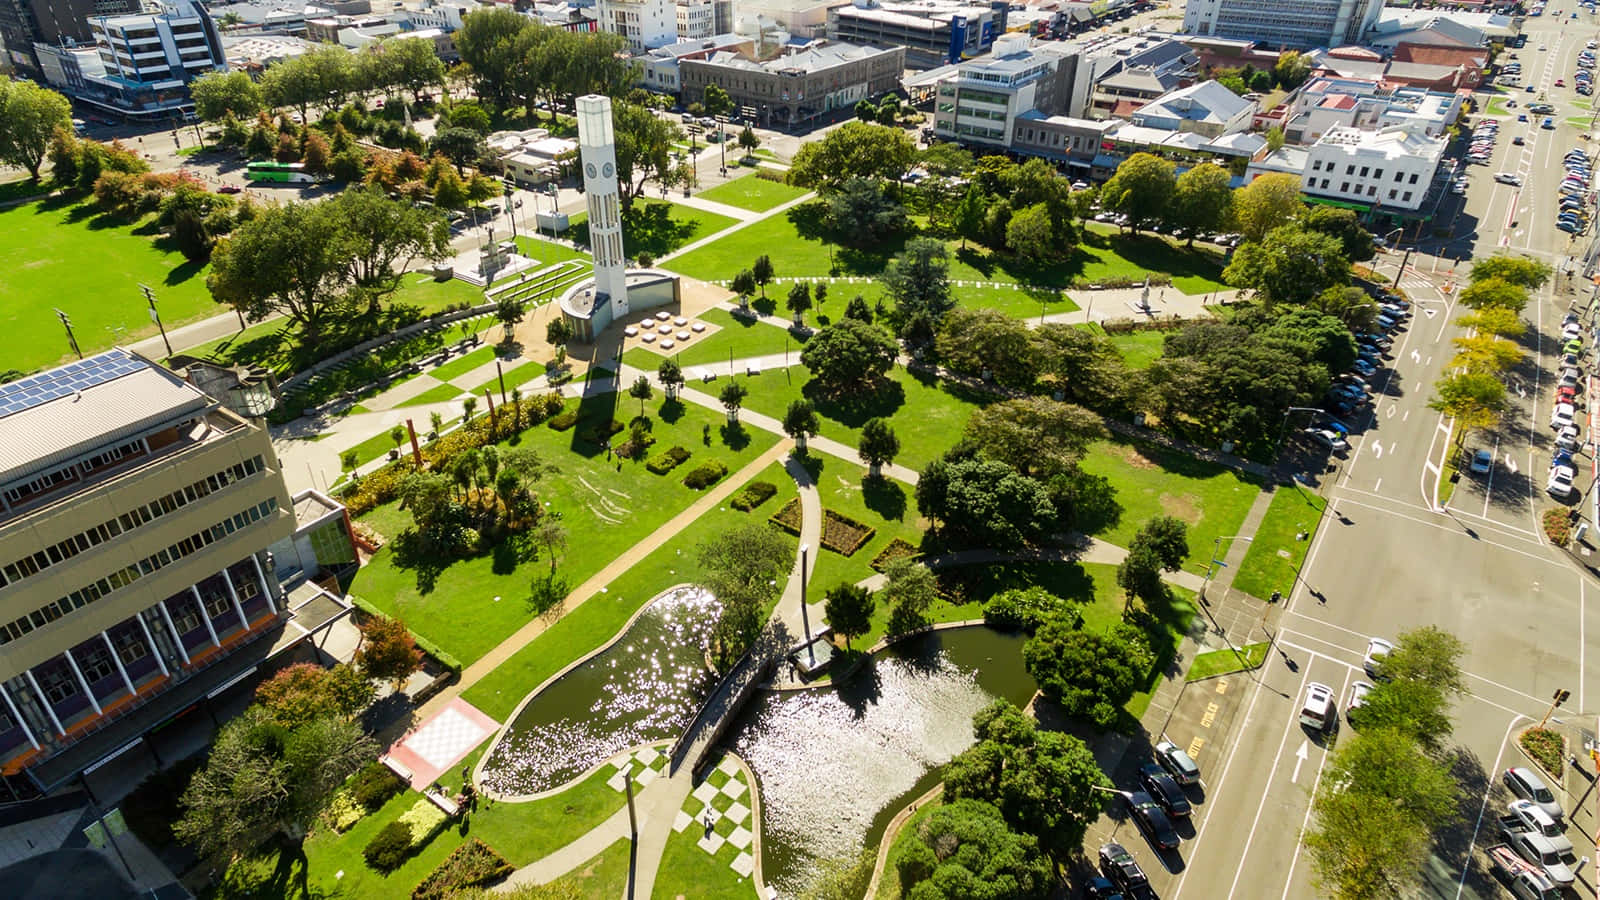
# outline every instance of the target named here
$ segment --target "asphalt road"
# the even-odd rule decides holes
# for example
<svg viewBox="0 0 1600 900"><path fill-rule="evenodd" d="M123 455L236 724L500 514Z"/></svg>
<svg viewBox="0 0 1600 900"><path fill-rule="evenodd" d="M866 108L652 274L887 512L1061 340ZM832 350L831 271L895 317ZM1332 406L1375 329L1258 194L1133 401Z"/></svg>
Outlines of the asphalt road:
<svg viewBox="0 0 1600 900"><path fill-rule="evenodd" d="M1467 787L1460 825L1440 836L1421 891L1429 897L1506 897L1488 873L1480 848L1496 840L1489 823L1507 799L1495 776L1500 769L1523 762L1511 736L1543 715L1556 689L1573 691L1560 716L1584 715L1591 731L1600 701L1600 585L1544 543L1537 516L1557 503L1544 492L1551 442L1549 423L1560 318L1575 303L1586 304L1593 287L1560 275L1527 308L1529 360L1514 373L1514 408L1494 434L1474 435L1468 447L1491 449L1496 462L1489 476L1463 474L1447 506L1437 504L1449 424L1426 406L1434 384L1453 354L1455 290L1473 259L1506 249L1557 264L1586 248L1590 235L1575 242L1554 227L1562 155L1574 145L1594 150L1564 118L1585 113L1570 86L1578 52L1600 27L1585 20L1528 19L1528 45L1517 51L1534 92L1514 94L1518 104L1503 120L1494 158L1489 166L1468 166L1470 186L1464 198L1447 195L1441 208L1456 232L1418 248L1399 282L1414 302L1414 314L1373 383L1378 395L1345 456L1304 477L1331 500L1330 511L1276 625L1276 650L1256 679L1241 683L1243 713L1225 744L1210 746L1200 759L1205 782L1193 829L1176 852L1159 857L1129 825L1115 835L1141 859L1162 898L1298 898L1319 896L1300 836L1310 821L1310 799L1329 759L1326 741L1297 724L1306 685L1315 680L1334 688L1343 706L1360 671L1367 640L1431 623L1465 640L1468 693L1455 707L1457 770ZM1558 108L1554 131L1515 118L1542 91ZM1591 856L1592 821L1570 833L1579 856ZM1595 897L1593 860L1580 869L1577 896ZM1384 253L1377 269L1393 279L1403 257ZM1521 188L1495 183L1492 175L1503 170L1524 176ZM1580 458L1581 486L1587 486L1590 459Z"/></svg>

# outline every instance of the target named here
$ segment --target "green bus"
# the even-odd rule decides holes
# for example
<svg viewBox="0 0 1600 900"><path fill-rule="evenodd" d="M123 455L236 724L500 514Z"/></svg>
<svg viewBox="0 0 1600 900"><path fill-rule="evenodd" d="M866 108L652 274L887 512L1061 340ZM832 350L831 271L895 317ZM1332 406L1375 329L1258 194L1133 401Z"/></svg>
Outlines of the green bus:
<svg viewBox="0 0 1600 900"><path fill-rule="evenodd" d="M253 182L294 183L315 183L315 178L306 171L303 163L287 163L271 161L255 161L247 164L246 179Z"/></svg>

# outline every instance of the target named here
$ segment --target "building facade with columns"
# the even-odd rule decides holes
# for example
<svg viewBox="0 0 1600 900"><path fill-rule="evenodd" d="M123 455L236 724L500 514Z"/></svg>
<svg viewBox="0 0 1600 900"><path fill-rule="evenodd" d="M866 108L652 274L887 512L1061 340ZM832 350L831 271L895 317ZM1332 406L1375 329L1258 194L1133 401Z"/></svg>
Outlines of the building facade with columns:
<svg viewBox="0 0 1600 900"><path fill-rule="evenodd" d="M0 771L49 791L65 777L58 760L102 732L116 733L158 704L228 678L255 666L260 654L238 652L275 632L288 616L267 547L295 533L294 509L265 428L232 412L172 372L130 351L114 350L0 386ZM57 762L48 778L37 773Z"/></svg>

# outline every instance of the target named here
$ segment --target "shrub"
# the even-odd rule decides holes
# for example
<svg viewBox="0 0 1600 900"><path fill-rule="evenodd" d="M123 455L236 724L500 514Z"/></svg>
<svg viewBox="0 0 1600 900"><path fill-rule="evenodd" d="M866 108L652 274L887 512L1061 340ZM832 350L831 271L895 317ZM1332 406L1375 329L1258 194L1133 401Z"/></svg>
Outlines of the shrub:
<svg viewBox="0 0 1600 900"><path fill-rule="evenodd" d="M571 429L577 422L578 416L576 411L568 411L552 416L548 421L549 427L558 431L565 431Z"/></svg>
<svg viewBox="0 0 1600 900"><path fill-rule="evenodd" d="M177 762L172 768L154 772L144 778L120 804L127 826L150 847L158 849L171 844L174 839L170 826L183 814L178 800L203 761L200 756Z"/></svg>
<svg viewBox="0 0 1600 900"><path fill-rule="evenodd" d="M347 831L368 814L369 810L364 806L356 802L348 790L341 789L334 796L322 814L323 819L336 833L343 833Z"/></svg>
<svg viewBox="0 0 1600 900"><path fill-rule="evenodd" d="M748 512L756 508L776 494L778 487L772 483L761 481L755 481L750 483L732 499L731 504L736 510Z"/></svg>
<svg viewBox="0 0 1600 900"><path fill-rule="evenodd" d="M985 605L984 614L986 623L997 628L1023 630L1031 633L1049 619L1063 616L1076 627L1081 624L1082 615L1065 600L1035 585L1029 588L1008 590L995 595Z"/></svg>
<svg viewBox="0 0 1600 900"><path fill-rule="evenodd" d="M346 504L352 516L359 516L380 505L397 499L401 484L414 470L410 456L405 456L401 460L362 477L354 489L354 493L347 495Z"/></svg>
<svg viewBox="0 0 1600 900"><path fill-rule="evenodd" d="M690 472L685 478L683 483L692 489L699 490L709 487L721 479L727 472L726 466L721 462L713 460L705 463Z"/></svg>
<svg viewBox="0 0 1600 900"><path fill-rule="evenodd" d="M388 824L374 835L363 849L363 856L368 866L379 872L386 873L398 868L405 860L412 850L411 829L409 825L397 820Z"/></svg>
<svg viewBox="0 0 1600 900"><path fill-rule="evenodd" d="M823 547L846 556L851 556L875 536L875 529L833 511L824 509L823 526L820 542Z"/></svg>
<svg viewBox="0 0 1600 900"><path fill-rule="evenodd" d="M797 497L792 499L771 516L769 520L783 531L798 536L803 522L803 514L800 499Z"/></svg>
<svg viewBox="0 0 1600 900"><path fill-rule="evenodd" d="M663 475L680 465L691 456L691 452L680 446L674 446L649 460L646 464L646 468L654 474Z"/></svg>
<svg viewBox="0 0 1600 900"><path fill-rule="evenodd" d="M488 885L510 874L514 869L501 854L477 838L473 838L457 848L412 891L412 900L446 900L464 889Z"/></svg>
<svg viewBox="0 0 1600 900"><path fill-rule="evenodd" d="M870 563L870 567L876 571L881 572L885 571L891 563L900 558L915 558L921 555L917 548L901 538L896 537L878 553Z"/></svg>
<svg viewBox="0 0 1600 900"><path fill-rule="evenodd" d="M1537 763L1559 781L1563 773L1565 744L1560 733L1551 729L1534 727L1524 731L1519 738L1519 744Z"/></svg>
<svg viewBox="0 0 1600 900"><path fill-rule="evenodd" d="M350 778L346 786L352 800L370 812L376 810L385 804L388 800L408 787L407 783L380 761L373 760Z"/></svg>
<svg viewBox="0 0 1600 900"><path fill-rule="evenodd" d="M412 846L418 847L430 840L445 824L447 817L445 813L430 800L424 798L419 800L395 821L408 826Z"/></svg>
<svg viewBox="0 0 1600 900"><path fill-rule="evenodd" d="M1542 520L1547 538L1555 545L1564 547L1570 541L1572 532L1572 523L1568 510L1560 507L1548 509L1543 515Z"/></svg>

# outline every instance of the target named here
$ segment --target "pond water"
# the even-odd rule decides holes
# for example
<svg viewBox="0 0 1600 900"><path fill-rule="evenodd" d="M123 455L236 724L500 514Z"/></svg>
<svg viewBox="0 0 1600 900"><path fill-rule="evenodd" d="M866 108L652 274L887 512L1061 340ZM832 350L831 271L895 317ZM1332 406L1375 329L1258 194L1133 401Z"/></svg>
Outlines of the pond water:
<svg viewBox="0 0 1600 900"><path fill-rule="evenodd" d="M940 767L973 743L972 716L997 697L1023 705L1036 689L1021 660L1022 637L976 626L930 633L879 655L874 666L842 686L757 695L734 728L734 748L758 775L762 808L762 862L765 879L787 897L799 894L824 860L853 859L862 847L876 845L893 814L936 783Z"/></svg>
<svg viewBox="0 0 1600 900"><path fill-rule="evenodd" d="M519 710L505 738L493 748L483 770L483 783L496 793L517 795L537 793L559 787L627 748L655 740L674 739L689 725L696 709L714 685L714 677L704 664L703 648L707 646L719 606L710 595L693 588L681 588L652 601L614 644L555 681Z"/></svg>

